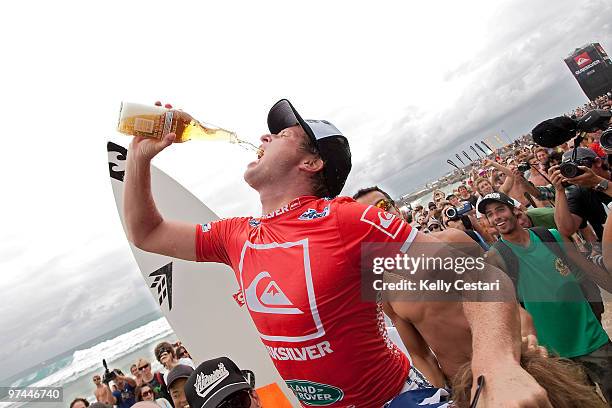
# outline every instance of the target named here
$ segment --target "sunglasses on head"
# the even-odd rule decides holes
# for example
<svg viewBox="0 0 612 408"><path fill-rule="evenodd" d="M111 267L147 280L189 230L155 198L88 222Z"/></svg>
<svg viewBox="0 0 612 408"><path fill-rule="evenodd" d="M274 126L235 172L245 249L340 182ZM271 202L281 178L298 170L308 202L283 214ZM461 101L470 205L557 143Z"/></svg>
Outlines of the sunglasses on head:
<svg viewBox="0 0 612 408"><path fill-rule="evenodd" d="M241 390L232 394L226 398L219 404L218 403L217 408L249 408L251 404L251 396L249 390Z"/></svg>
<svg viewBox="0 0 612 408"><path fill-rule="evenodd" d="M140 371L143 371L150 367L150 364L145 364L144 366L140 367L138 367L139 372Z"/></svg>
<svg viewBox="0 0 612 408"><path fill-rule="evenodd" d="M379 199L375 204L376 207L381 209L385 211L387 211L392 207L394 206L394 202L392 200L384 199Z"/></svg>

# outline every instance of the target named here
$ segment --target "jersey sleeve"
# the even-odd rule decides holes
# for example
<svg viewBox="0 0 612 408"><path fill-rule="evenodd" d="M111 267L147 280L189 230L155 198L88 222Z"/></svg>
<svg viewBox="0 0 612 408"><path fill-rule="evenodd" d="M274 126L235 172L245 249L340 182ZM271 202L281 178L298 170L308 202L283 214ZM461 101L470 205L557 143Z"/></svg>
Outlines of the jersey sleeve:
<svg viewBox="0 0 612 408"><path fill-rule="evenodd" d="M393 247L404 253L408 250L417 233L417 229L412 227L399 217L384 211L374 206L367 206L348 199L345 201L338 202L337 207L338 227L345 246L352 247L367 243L380 244L395 244Z"/></svg>
<svg viewBox="0 0 612 408"><path fill-rule="evenodd" d="M231 265L230 257L228 253L229 241L232 231L236 228L238 220L233 218L210 222L206 224L198 224L196 227L196 258L198 262L216 262Z"/></svg>

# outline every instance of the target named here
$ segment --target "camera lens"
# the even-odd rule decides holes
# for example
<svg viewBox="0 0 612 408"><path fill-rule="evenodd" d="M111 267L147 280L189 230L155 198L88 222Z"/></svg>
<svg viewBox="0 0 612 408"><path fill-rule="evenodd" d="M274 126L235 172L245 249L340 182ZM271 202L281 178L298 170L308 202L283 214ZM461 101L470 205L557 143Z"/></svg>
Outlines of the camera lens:
<svg viewBox="0 0 612 408"><path fill-rule="evenodd" d="M600 137L600 143L601 147L605 150L605 152L609 154L612 153L612 127L607 129L603 132L602 133Z"/></svg>
<svg viewBox="0 0 612 408"><path fill-rule="evenodd" d="M518 170L522 172L528 171L530 169L530 165L527 163L522 163L518 166Z"/></svg>
<svg viewBox="0 0 612 408"><path fill-rule="evenodd" d="M446 217L450 219L455 218L457 215L457 210L454 208L448 208L445 212Z"/></svg>
<svg viewBox="0 0 612 408"><path fill-rule="evenodd" d="M577 164L573 162L566 162L559 165L559 170L562 175L567 178L573 178L583 173L583 171L582 170L578 168Z"/></svg>

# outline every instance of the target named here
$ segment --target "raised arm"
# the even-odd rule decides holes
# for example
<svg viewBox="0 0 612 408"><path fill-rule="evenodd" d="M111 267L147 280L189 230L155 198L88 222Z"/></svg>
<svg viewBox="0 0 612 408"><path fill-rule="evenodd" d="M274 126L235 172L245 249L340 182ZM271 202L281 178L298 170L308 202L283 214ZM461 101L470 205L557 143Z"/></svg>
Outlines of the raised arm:
<svg viewBox="0 0 612 408"><path fill-rule="evenodd" d="M165 220L158 210L153 198L151 187L151 175L150 166L152 158L172 143L176 136L171 132L162 140L139 137L134 137L128 151L126 171L124 181L124 203L123 208L128 238L137 247L146 251L188 260L196 260L195 246L196 226L192 224Z"/></svg>
<svg viewBox="0 0 612 408"><path fill-rule="evenodd" d="M563 177L558 169L558 166L552 166L548 172L552 184L555 188L555 202L554 219L558 229L562 236L569 237L577 232L582 222L582 218L570 212L568 201L565 191L565 189L562 184Z"/></svg>
<svg viewBox="0 0 612 408"><path fill-rule="evenodd" d="M503 293L498 295L507 301L463 301L463 308L472 332L472 369L474 381L481 375L485 375L486 385L483 392L484 402L483 407L551 407L544 389L520 366L521 338L520 317L517 302L506 299L514 297L514 288L508 278L501 270L485 263L484 268L476 274L478 278L470 277L467 271L461 278L466 280L488 282L500 281ZM418 233L408 252L409 256L415 250L414 256L419 256L423 247L439 247L434 256L444 258L462 256L434 237Z"/></svg>

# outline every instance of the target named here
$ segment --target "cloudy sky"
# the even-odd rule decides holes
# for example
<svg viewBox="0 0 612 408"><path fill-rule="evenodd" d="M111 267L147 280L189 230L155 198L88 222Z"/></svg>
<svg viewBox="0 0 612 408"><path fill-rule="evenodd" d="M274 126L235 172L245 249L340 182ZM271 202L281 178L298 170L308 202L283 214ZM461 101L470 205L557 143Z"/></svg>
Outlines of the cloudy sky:
<svg viewBox="0 0 612 408"><path fill-rule="evenodd" d="M203 120L237 131L243 138L256 140L264 131L268 108L279 98L289 97L305 117L329 119L349 137L355 164L344 193L377 183L397 197L448 171L446 159L469 144L504 130L510 136L522 135L542 119L565 112L587 101L562 60L575 48L589 42L599 42L612 53L612 4L609 0L381 2L309 1L168 2L136 0L93 2L11 2L0 15L3 63L0 69L3 158L0 243L0 308L2 377L9 376L153 310L156 306L137 270L120 226L108 178L105 145L108 139L127 144L130 139L116 134L115 127L120 102L168 101ZM155 163L186 186L222 217L260 213L258 197L242 180L242 172L253 155L223 143L189 143L168 148Z"/></svg>

